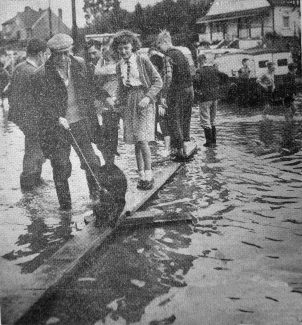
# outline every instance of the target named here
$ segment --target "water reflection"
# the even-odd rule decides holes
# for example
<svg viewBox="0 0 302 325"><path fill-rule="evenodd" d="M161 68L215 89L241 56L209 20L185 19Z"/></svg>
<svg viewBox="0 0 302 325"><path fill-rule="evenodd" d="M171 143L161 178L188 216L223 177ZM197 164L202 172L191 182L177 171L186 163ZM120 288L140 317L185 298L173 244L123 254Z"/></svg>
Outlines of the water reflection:
<svg viewBox="0 0 302 325"><path fill-rule="evenodd" d="M297 148L301 135L299 118L291 123L285 122L283 116L274 116L264 120L257 110L234 115L231 108L222 108L220 112L220 123L218 127L218 147L206 149L202 146L204 139L199 123L197 110L193 112L192 134L201 149L191 162L187 164L173 180L165 186L145 208L155 208L167 212L191 212L195 218L194 224L169 225L157 228L153 227L132 229L121 233L101 248L90 261L86 262L75 278L46 302L41 321L41 313L31 314L30 324L47 322L48 317L58 317L63 324L133 324L167 324L174 322L180 324L199 324L201 317L213 321L204 323L219 325L257 322L253 317L241 314L258 314L265 319L266 315L273 315L285 301L291 301L291 306L298 306L296 296L292 296L291 290L298 292L302 282L298 263L300 259L298 255L302 242L301 208L302 200L301 188L302 154L292 150L294 144ZM50 243L61 243L70 236L74 215L69 219L58 215L54 207L54 193L45 199L54 184L50 183L41 193L38 212L33 210L38 198L22 206L30 223L14 243L16 247L8 252L7 258L17 260L28 253L19 247L29 247L33 254L41 254L30 261L24 263L24 273L34 269L34 260L43 259ZM135 176L135 165L134 156L127 146L122 145L119 163L130 175ZM75 197L79 202L76 210L79 216L85 210L83 191ZM229 319L213 319L213 310L221 310L221 315ZM82 183L77 178L72 185L79 192ZM284 155L281 148L289 148L288 154ZM267 305L270 298L276 305ZM260 301L256 306L253 302ZM157 153L154 146L153 153Z"/></svg>

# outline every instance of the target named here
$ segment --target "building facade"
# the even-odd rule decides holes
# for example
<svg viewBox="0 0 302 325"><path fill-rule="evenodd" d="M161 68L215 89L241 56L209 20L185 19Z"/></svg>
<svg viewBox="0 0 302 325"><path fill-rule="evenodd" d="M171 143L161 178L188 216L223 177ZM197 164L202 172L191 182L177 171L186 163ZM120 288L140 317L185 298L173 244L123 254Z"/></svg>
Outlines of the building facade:
<svg viewBox="0 0 302 325"><path fill-rule="evenodd" d="M205 16L197 20L199 35L199 42L206 41L211 43L215 41L239 39L245 40L262 39L268 33L272 33L287 37L299 36L301 32L301 23L300 0L215 0Z"/></svg>
<svg viewBox="0 0 302 325"><path fill-rule="evenodd" d="M63 23L62 16L62 11L60 8L58 11L58 15L55 14L49 9L44 10L40 9L37 11L26 5L24 12L18 12L16 16L2 24L2 37L4 40L21 41L25 41L32 38L37 38L45 40L49 39L53 35L59 33L63 33L70 34L71 32L69 28Z"/></svg>

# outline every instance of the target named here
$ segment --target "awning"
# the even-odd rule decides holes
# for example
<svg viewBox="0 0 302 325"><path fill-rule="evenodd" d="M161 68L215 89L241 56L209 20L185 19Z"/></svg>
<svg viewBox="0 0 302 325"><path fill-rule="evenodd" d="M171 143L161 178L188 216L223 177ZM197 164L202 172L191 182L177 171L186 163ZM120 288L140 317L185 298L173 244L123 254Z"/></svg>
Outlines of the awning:
<svg viewBox="0 0 302 325"><path fill-rule="evenodd" d="M250 10L240 11L229 13L217 15L207 16L207 15L197 20L197 24L209 23L211 22L224 21L242 18L254 16L262 14L266 12L271 8L269 7L263 7L265 8L261 8Z"/></svg>

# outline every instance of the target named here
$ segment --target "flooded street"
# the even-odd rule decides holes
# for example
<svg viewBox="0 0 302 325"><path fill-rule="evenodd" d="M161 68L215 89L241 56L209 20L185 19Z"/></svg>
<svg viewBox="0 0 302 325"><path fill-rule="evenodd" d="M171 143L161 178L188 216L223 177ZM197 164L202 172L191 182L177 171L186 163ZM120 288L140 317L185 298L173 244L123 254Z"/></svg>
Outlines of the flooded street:
<svg viewBox="0 0 302 325"><path fill-rule="evenodd" d="M200 149L195 156L144 208L180 213L189 211L194 217L194 223L122 229L101 247L92 259L88 260L72 279L65 283L47 300L42 302L23 324L119 324L240 325L289 325L302 324L302 175L302 111L301 106L294 122L286 122L279 107L266 120L262 117L260 109L239 108L224 104L219 112L217 131L218 148L203 148L204 136L199 123L198 110L194 108L192 122L192 135ZM12 124L7 122L7 110L3 109L1 118L0 180L0 219L1 287L4 293L13 290L15 277L29 275L70 238L83 228L83 216L91 213L87 206L88 194L84 173L74 152L72 157L73 173L70 182L73 209L71 214L59 214L49 161L45 164L42 176L47 183L35 192L22 194L19 185L19 177L22 167L24 140L22 133ZM117 164L132 178L136 177L134 152L125 145L121 145ZM159 156L161 145L153 148L154 155Z"/></svg>

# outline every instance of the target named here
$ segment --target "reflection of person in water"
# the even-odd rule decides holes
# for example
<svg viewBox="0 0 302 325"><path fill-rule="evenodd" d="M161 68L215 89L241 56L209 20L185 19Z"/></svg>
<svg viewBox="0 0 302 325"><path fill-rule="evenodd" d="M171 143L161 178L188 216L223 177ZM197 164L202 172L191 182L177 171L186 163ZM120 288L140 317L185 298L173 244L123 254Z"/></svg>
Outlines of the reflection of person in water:
<svg viewBox="0 0 302 325"><path fill-rule="evenodd" d="M26 262L17 263L21 266L22 273L31 273L46 261L47 257L48 258L69 239L72 230L70 226L71 224L71 215L69 214L62 215L59 219L59 224L51 225L46 224L44 218L39 216L38 212L34 212L29 201L26 209L31 217L30 218L31 223L27 227L24 233L19 236L17 241L15 244L19 249L14 250L2 256L4 258L10 261L28 257Z"/></svg>
<svg viewBox="0 0 302 325"><path fill-rule="evenodd" d="M267 145L271 145L273 144L275 140L275 136L273 128L273 121L268 119L266 119L261 121L260 120L259 129L259 140L265 144Z"/></svg>

